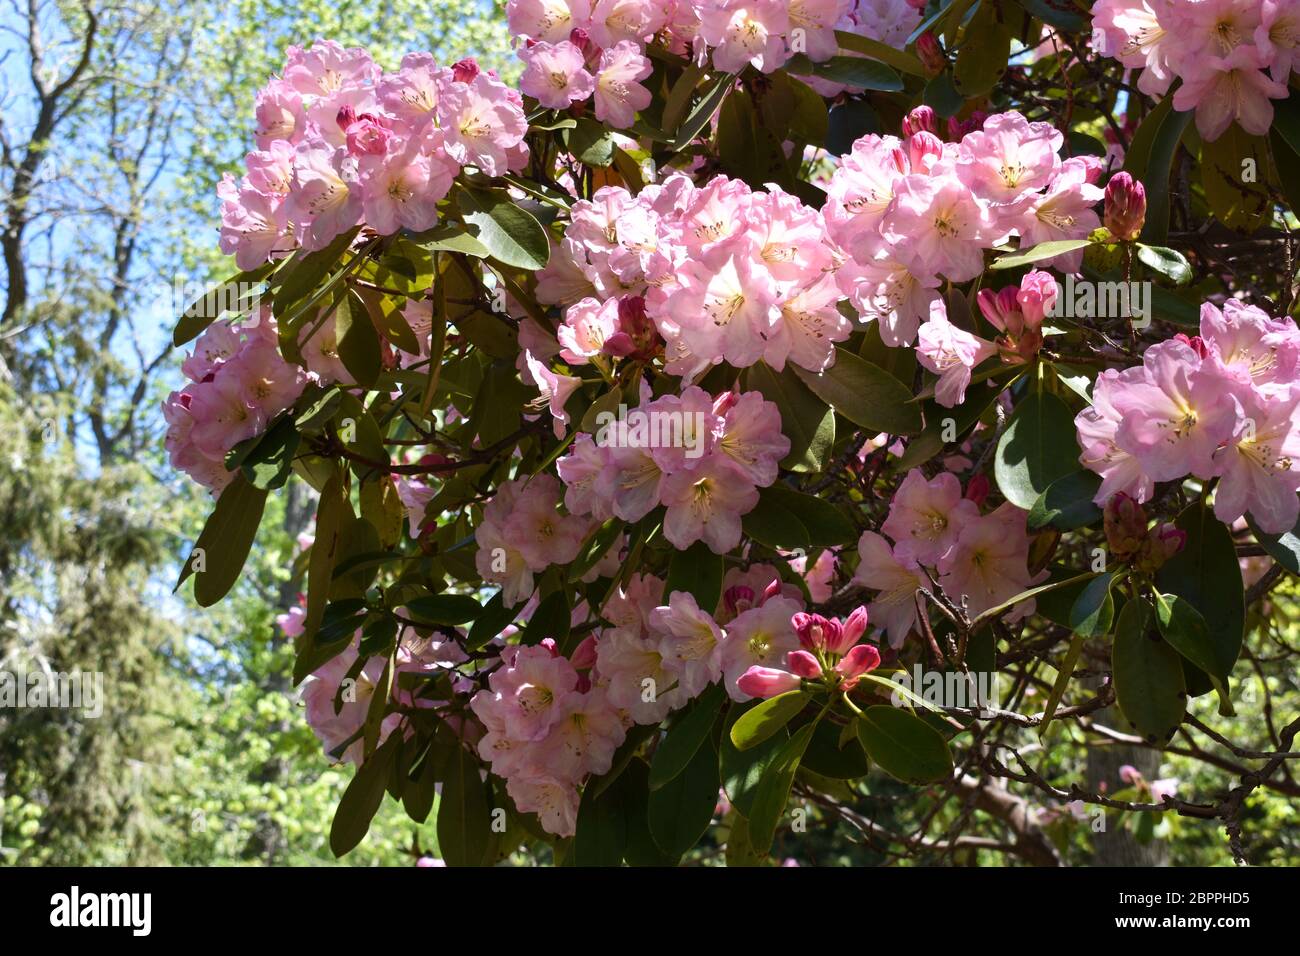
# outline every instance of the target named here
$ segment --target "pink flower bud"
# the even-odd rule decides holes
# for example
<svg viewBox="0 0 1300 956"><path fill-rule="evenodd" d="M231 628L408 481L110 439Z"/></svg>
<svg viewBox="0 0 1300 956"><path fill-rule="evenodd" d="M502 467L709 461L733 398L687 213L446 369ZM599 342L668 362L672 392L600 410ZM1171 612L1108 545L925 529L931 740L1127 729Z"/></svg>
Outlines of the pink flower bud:
<svg viewBox="0 0 1300 956"><path fill-rule="evenodd" d="M917 54L928 75L932 77L941 74L948 63L934 32L927 29L918 39L916 43Z"/></svg>
<svg viewBox="0 0 1300 956"><path fill-rule="evenodd" d="M1126 172L1119 172L1110 179L1105 191L1104 224L1116 238L1125 241L1137 240L1145 221L1147 204L1144 185Z"/></svg>
<svg viewBox="0 0 1300 956"><path fill-rule="evenodd" d="M991 490L991 482L985 473L978 473L969 479L964 493L964 497L979 506L983 504Z"/></svg>
<svg viewBox="0 0 1300 956"><path fill-rule="evenodd" d="M858 644L851 649L846 656L835 665L835 670L843 679L843 689L850 689L857 684L862 676L878 667L881 660L879 651L875 646L868 644Z"/></svg>
<svg viewBox="0 0 1300 956"><path fill-rule="evenodd" d="M791 672L802 678L809 679L816 679L822 677L822 669L820 663L812 654L805 650L797 650L786 653L786 665Z"/></svg>
<svg viewBox="0 0 1300 956"><path fill-rule="evenodd" d="M591 44L590 37L587 31L581 28L573 28L568 39L585 54L589 56Z"/></svg>
<svg viewBox="0 0 1300 956"><path fill-rule="evenodd" d="M938 132L938 118L934 110L928 106L918 106L905 116L902 122L902 130L905 137L910 137L921 131L928 132L937 136Z"/></svg>
<svg viewBox="0 0 1300 956"><path fill-rule="evenodd" d="M830 652L839 655L847 653L861 638L865 632L868 622L868 612L864 606L858 606L844 621L841 628L841 638L836 647L827 647Z"/></svg>
<svg viewBox="0 0 1300 956"><path fill-rule="evenodd" d="M943 143L935 134L922 130L910 136L906 142L910 166L913 171L923 171L928 172L941 157L943 152Z"/></svg>
<svg viewBox="0 0 1300 956"><path fill-rule="evenodd" d="M476 78L480 71L480 68L475 59L471 57L467 57L452 65L453 79L457 82L467 83Z"/></svg>
<svg viewBox="0 0 1300 956"><path fill-rule="evenodd" d="M799 688L801 681L799 677L789 672L755 665L750 667L737 681L738 689L742 692L756 698L768 698Z"/></svg>
<svg viewBox="0 0 1300 956"><path fill-rule="evenodd" d="M1033 270L1022 278L1017 297L1018 302L1027 327L1036 330L1040 328L1046 317L1054 313L1060 289L1055 280L1049 273L1039 270Z"/></svg>
<svg viewBox="0 0 1300 956"><path fill-rule="evenodd" d="M841 634L839 621L830 620L820 615L798 612L792 616L791 622L798 636L801 646L808 650L820 651L825 650L832 644L838 644Z"/></svg>
<svg viewBox="0 0 1300 956"><path fill-rule="evenodd" d="M1183 333L1177 333L1173 338L1184 343L1194 350L1200 358L1205 359L1208 354L1208 348L1202 337L1198 335L1190 337Z"/></svg>
<svg viewBox="0 0 1300 956"><path fill-rule="evenodd" d="M1103 524L1108 546L1113 556L1120 561L1130 560L1142 550L1147 538L1147 518L1140 504L1127 494L1120 492L1111 497L1106 503L1103 513Z"/></svg>
<svg viewBox="0 0 1300 956"><path fill-rule="evenodd" d="M1136 785L1143 781L1143 776L1134 766L1125 764L1121 766L1118 771L1118 775L1123 782L1130 785Z"/></svg>
<svg viewBox="0 0 1300 956"><path fill-rule="evenodd" d="M1008 286L995 293L992 289L982 289L977 295L977 303L984 317L998 330L1014 336L1018 335L1024 328L1025 320L1019 304L1019 289L1014 286Z"/></svg>
<svg viewBox="0 0 1300 956"><path fill-rule="evenodd" d="M588 669L595 665L597 658L597 639L595 634L587 636L574 651L571 657L571 665L578 670Z"/></svg>

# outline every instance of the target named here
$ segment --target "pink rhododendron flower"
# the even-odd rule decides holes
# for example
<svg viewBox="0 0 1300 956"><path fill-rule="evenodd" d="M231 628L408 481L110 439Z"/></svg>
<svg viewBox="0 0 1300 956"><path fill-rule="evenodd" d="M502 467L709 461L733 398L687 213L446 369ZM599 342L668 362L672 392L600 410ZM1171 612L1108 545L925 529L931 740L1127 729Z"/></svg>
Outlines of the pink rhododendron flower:
<svg viewBox="0 0 1300 956"><path fill-rule="evenodd" d="M641 51L638 44L630 40L624 40L602 52L597 68L594 90L596 119L616 128L625 128L631 126L637 112L649 106L652 98L650 91L640 83L652 73L652 63Z"/></svg>
<svg viewBox="0 0 1300 956"><path fill-rule="evenodd" d="M931 307L930 319L918 330L917 358L921 365L940 377L935 389L935 401L942 406L951 408L963 403L973 367L998 353L997 346L953 325L948 321L946 307L942 299L936 299Z"/></svg>
<svg viewBox="0 0 1300 956"><path fill-rule="evenodd" d="M571 103L589 98L595 88L595 79L586 69L586 59L581 49L567 39L554 44L542 41L521 49L519 55L526 65L519 81L519 87L522 92L537 99L540 105L552 109L566 109Z"/></svg>

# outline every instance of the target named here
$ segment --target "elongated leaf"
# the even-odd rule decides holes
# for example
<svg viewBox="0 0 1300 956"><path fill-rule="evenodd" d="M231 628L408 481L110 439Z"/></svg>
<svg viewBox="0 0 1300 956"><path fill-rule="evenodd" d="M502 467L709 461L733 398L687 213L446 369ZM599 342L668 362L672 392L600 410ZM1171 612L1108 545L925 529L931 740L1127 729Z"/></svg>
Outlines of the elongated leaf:
<svg viewBox="0 0 1300 956"><path fill-rule="evenodd" d="M670 149L674 152L680 151L693 141L708 124L724 100L735 84L735 77L729 74L725 74L715 78L712 86L699 100L673 135Z"/></svg>
<svg viewBox="0 0 1300 956"><path fill-rule="evenodd" d="M462 186L457 189L456 195L464 220L478 229L476 237L495 259L506 265L533 271L543 269L549 258L549 241L545 230L535 217L522 208L503 190L489 190Z"/></svg>
<svg viewBox="0 0 1300 956"><path fill-rule="evenodd" d="M238 578L257 532L264 509L267 489L254 486L239 473L222 492L213 511L200 534L176 584L176 589L192 574L196 575L194 593L196 602L203 607L211 606L224 597Z"/></svg>
<svg viewBox="0 0 1300 956"><path fill-rule="evenodd" d="M745 370L745 382L748 389L759 391L765 399L776 404L781 417L781 431L791 442L791 450L780 466L798 472L816 472L825 467L835 440L835 415L829 405L809 391L789 365L778 374L762 361Z"/></svg>
<svg viewBox="0 0 1300 956"><path fill-rule="evenodd" d="M1093 472L1086 470L1077 470L1053 481L1034 503L1027 519L1027 528L1032 531L1049 525L1063 531L1073 530L1093 524L1102 517L1102 511L1093 501L1101 482L1100 477Z"/></svg>
<svg viewBox="0 0 1300 956"><path fill-rule="evenodd" d="M940 733L923 720L907 711L887 705L876 705L866 709L858 719L858 734L863 747L871 761L887 773L903 782L918 784L933 783L948 779L953 771L953 761L948 745Z"/></svg>
<svg viewBox="0 0 1300 956"><path fill-rule="evenodd" d="M1270 534L1260 530L1252 517L1247 515L1247 522L1256 540L1276 561L1293 574L1300 574L1300 522L1291 530L1278 535Z"/></svg>
<svg viewBox="0 0 1300 956"><path fill-rule="evenodd" d="M1058 674L1045 705L1043 719L1039 727L1039 738L1044 736L1071 679L1081 653L1085 638L1083 634L1077 631L1073 635L1065 657L1059 665Z"/></svg>
<svg viewBox="0 0 1300 956"><path fill-rule="evenodd" d="M1071 627L1075 634L1088 638L1101 637L1109 632L1114 617L1114 603L1111 593L1111 588L1115 577L1114 572L1102 574L1088 582L1071 609L1070 618Z"/></svg>
<svg viewBox="0 0 1300 956"><path fill-rule="evenodd" d="M677 860L696 844L707 829L716 806L719 787L718 756L709 740L698 749L684 770L660 788L650 792L647 812L649 828L654 841L667 856Z"/></svg>
<svg viewBox="0 0 1300 956"><path fill-rule="evenodd" d="M1022 399L997 446L995 460L995 475L998 486L1006 498L1018 507L1029 510L1054 481L1077 469L1079 453L1073 415L1061 399L1049 393L1031 392Z"/></svg>
<svg viewBox="0 0 1300 956"><path fill-rule="evenodd" d="M443 593L412 599L406 602L406 608L412 617L420 621L432 624L445 625L463 624L476 619L483 611L477 600L467 595Z"/></svg>
<svg viewBox="0 0 1300 956"><path fill-rule="evenodd" d="M373 817L382 802L391 770L398 737L394 735L358 768L340 800L332 822L329 839L331 852L337 857L341 857L352 850L365 837Z"/></svg>
<svg viewBox="0 0 1300 956"><path fill-rule="evenodd" d="M648 785L651 790L657 790L682 773L698 751L706 744L727 695L720 684L715 684L702 693L685 712L677 716L668 734L659 744L650 767Z"/></svg>
<svg viewBox="0 0 1300 956"><path fill-rule="evenodd" d="M989 267L994 270L1012 269L1053 258L1057 256L1088 247L1092 241L1087 239L1067 239L1044 242L1025 250L1001 256Z"/></svg>
<svg viewBox="0 0 1300 956"><path fill-rule="evenodd" d="M669 566L669 571L664 588L664 595L666 599L675 591L683 591L691 594L704 612L712 615L721 597L724 566L722 556L715 553L701 540L684 551L676 552Z"/></svg>
<svg viewBox="0 0 1300 956"><path fill-rule="evenodd" d="M1228 691L1228 674L1222 670L1215 645L1209 633L1205 620L1189 601L1176 595L1164 595L1157 592L1155 596L1156 619L1160 634L1181 655L1209 676L1219 696L1221 716L1234 716Z"/></svg>
<svg viewBox="0 0 1300 956"><path fill-rule="evenodd" d="M796 367L796 375L816 394L842 415L862 427L897 435L913 435L921 431L923 424L919 407L912 403L910 390L885 370L843 348L836 347L834 365L818 375Z"/></svg>
<svg viewBox="0 0 1300 956"><path fill-rule="evenodd" d="M1168 94L1155 109L1150 112L1139 127L1126 153L1124 169L1145 185L1148 205L1146 221L1141 237L1144 242L1159 244L1167 240L1170 204L1169 187L1173 162L1180 142L1192 118L1193 113L1174 111L1172 107L1174 97Z"/></svg>
<svg viewBox="0 0 1300 956"><path fill-rule="evenodd" d="M628 836L628 823L623 786L622 782L597 796L588 788L581 798L577 815L573 851L575 864L579 866L620 866L626 849Z"/></svg>
<svg viewBox="0 0 1300 956"><path fill-rule="evenodd" d="M802 711L809 698L807 693L801 690L794 690L765 700L748 710L730 727L730 738L734 746L741 751L752 749L762 743L782 729L795 716Z"/></svg>
<svg viewBox="0 0 1300 956"><path fill-rule="evenodd" d="M748 822L748 831L751 848L760 856L766 856L770 849L787 804L795 775L815 730L816 722L810 722L802 727L787 740L764 771L755 793Z"/></svg>
<svg viewBox="0 0 1300 956"><path fill-rule="evenodd" d="M436 830L442 857L448 866L480 866L484 861L490 839L490 810L487 800L487 793L480 775L479 762L463 747L456 747L456 753L449 759L440 799Z"/></svg>
<svg viewBox="0 0 1300 956"><path fill-rule="evenodd" d="M1112 670L1117 702L1130 728L1151 743L1162 743L1170 738L1180 724L1186 708L1186 696L1182 664L1178 653L1164 641L1156 640L1149 634L1151 611L1144 601L1134 600L1126 603L1118 622L1112 650Z"/></svg>
<svg viewBox="0 0 1300 956"><path fill-rule="evenodd" d="M732 705L727 715L719 748L719 759L721 782L730 801L739 813L746 816L750 814L756 791L763 774L784 745L789 736L787 729L783 727L761 744L743 751L739 750L731 740L731 730L737 721L762 701L756 700L744 704Z"/></svg>

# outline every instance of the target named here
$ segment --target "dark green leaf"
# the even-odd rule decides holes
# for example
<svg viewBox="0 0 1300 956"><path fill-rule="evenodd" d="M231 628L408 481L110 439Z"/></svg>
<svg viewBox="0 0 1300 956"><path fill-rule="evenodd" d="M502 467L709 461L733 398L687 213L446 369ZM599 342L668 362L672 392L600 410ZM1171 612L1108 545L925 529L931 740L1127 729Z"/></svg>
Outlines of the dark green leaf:
<svg viewBox="0 0 1300 956"><path fill-rule="evenodd" d="M683 551L675 552L671 562L663 593L666 601L674 591L683 591L692 595L700 609L710 615L717 607L721 596L724 567L722 556L716 554L701 540Z"/></svg>
<svg viewBox="0 0 1300 956"><path fill-rule="evenodd" d="M952 757L947 743L941 734L920 718L905 710L887 705L876 705L867 708L858 719L858 733L862 746L873 763L900 781L916 784L934 783L948 779L953 771Z"/></svg>
<svg viewBox="0 0 1300 956"><path fill-rule="evenodd" d="M1088 582L1071 608L1070 617L1070 625L1075 634L1088 638L1102 637L1109 632L1114 616L1114 603L1110 590L1115 575L1109 572L1097 577Z"/></svg>
<svg viewBox="0 0 1300 956"><path fill-rule="evenodd" d="M225 596L238 578L257 532L264 509L267 489L256 487L247 481L242 474L238 474L223 491L196 542L177 583L176 589L192 574L196 575L194 594L196 602L203 607L210 607Z"/></svg>
<svg viewBox="0 0 1300 956"><path fill-rule="evenodd" d="M828 405L810 392L794 372L790 363L778 374L762 361L745 370L744 379L748 389L759 391L765 399L776 404L781 417L783 434L790 440L791 450L780 466L798 472L817 472L825 467L835 439L835 414Z"/></svg>
<svg viewBox="0 0 1300 956"><path fill-rule="evenodd" d="M769 852L777 829L784 814L795 775L815 730L816 722L811 722L798 729L783 745L763 773L754 796L748 823L750 845L758 855L764 856Z"/></svg>
<svg viewBox="0 0 1300 956"><path fill-rule="evenodd" d="M1150 633L1150 608L1141 599L1127 602L1119 617L1112 652L1112 670L1117 702L1131 728L1150 743L1162 743L1170 738L1181 722L1186 706L1186 695L1181 659L1173 648Z"/></svg>
<svg viewBox="0 0 1300 956"><path fill-rule="evenodd" d="M515 202L504 189L489 190L462 186L455 191L464 220L478 230L476 237L497 261L507 265L532 271L543 269L549 258L549 242L546 231L534 217Z"/></svg>
<svg viewBox="0 0 1300 956"><path fill-rule="evenodd" d="M718 756L710 740L695 753L683 772L663 786L650 792L647 813L650 832L655 842L666 855L678 859L696 844L708 828L716 806L719 787Z"/></svg>
<svg viewBox="0 0 1300 956"><path fill-rule="evenodd" d="M1049 525L1063 531L1073 530L1093 524L1102 517L1102 511L1093 501L1102 480L1094 472L1078 469L1052 482L1034 503L1027 520L1027 529L1034 531Z"/></svg>
<svg viewBox="0 0 1300 956"><path fill-rule="evenodd" d="M911 401L911 391L886 371L843 348L836 347L834 365L818 375L795 366L796 373L810 389L843 416L865 428L897 435L911 435L920 432L923 424L919 407Z"/></svg>
<svg viewBox="0 0 1300 956"><path fill-rule="evenodd" d="M1031 391L1019 403L1005 432L998 443L995 459L995 475L999 489L1008 500L1018 507L1029 510L1054 481L1078 469L1079 452L1073 414L1061 399L1050 393Z"/></svg>
<svg viewBox="0 0 1300 956"><path fill-rule="evenodd" d="M436 831L442 857L448 866L480 866L484 861L490 839L490 811L478 761L463 747L458 747L448 763L439 803Z"/></svg>
<svg viewBox="0 0 1300 956"><path fill-rule="evenodd" d="M366 761L357 770L341 798L332 822L329 839L331 852L337 857L341 857L352 850L365 837L372 819L384 797L398 738L395 734Z"/></svg>
<svg viewBox="0 0 1300 956"><path fill-rule="evenodd" d="M742 814L748 817L760 781L766 768L770 765L785 743L789 735L784 727L763 743L744 751L739 750L732 742L730 734L735 723L746 713L763 702L756 700L744 704L732 705L727 715L719 748L720 775L723 787L732 804Z"/></svg>
<svg viewBox="0 0 1300 956"><path fill-rule="evenodd" d="M411 617L421 622L439 625L452 625L463 624L476 619L484 611L475 598L465 595L446 593L441 593L422 597L418 597L407 601L405 606Z"/></svg>
<svg viewBox="0 0 1300 956"><path fill-rule="evenodd" d="M650 789L657 790L682 773L698 751L706 744L726 696L723 686L716 684L706 689L685 711L677 715L666 737L660 742L652 760L648 781Z"/></svg>

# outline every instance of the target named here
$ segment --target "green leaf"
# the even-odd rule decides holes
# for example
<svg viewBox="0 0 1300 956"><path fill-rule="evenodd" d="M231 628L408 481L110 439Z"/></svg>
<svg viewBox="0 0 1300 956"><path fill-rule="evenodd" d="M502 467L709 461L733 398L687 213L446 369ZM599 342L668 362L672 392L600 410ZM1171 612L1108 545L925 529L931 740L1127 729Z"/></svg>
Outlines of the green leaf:
<svg viewBox="0 0 1300 956"><path fill-rule="evenodd" d="M731 731L737 721L763 701L755 700L742 704L732 705L727 713L719 748L719 758L721 782L730 801L739 812L747 817L750 813L757 788L766 769L776 757L789 737L787 730L782 728L764 742L747 750L740 751L731 740Z"/></svg>
<svg viewBox="0 0 1300 956"><path fill-rule="evenodd" d="M794 372L792 364L788 364L779 374L762 362L758 362L743 372L746 389L759 391L765 399L775 404L781 416L782 432L791 442L791 451L781 463L782 468L798 472L819 472L826 466L836 435L834 411L823 401L811 393Z"/></svg>
<svg viewBox="0 0 1300 956"><path fill-rule="evenodd" d="M1093 501L1102 480L1094 472L1079 469L1053 481L1038 498L1031 509L1027 521L1027 528L1032 531L1051 526L1063 531L1075 530L1093 524L1102 517L1102 511Z"/></svg>
<svg viewBox="0 0 1300 956"><path fill-rule="evenodd" d="M1272 207L1268 186L1272 180L1272 167L1267 138L1246 133L1235 121L1216 141L1202 141L1200 168L1206 199L1212 215L1230 229L1241 232L1253 232L1264 223Z"/></svg>
<svg viewBox="0 0 1300 956"><path fill-rule="evenodd" d="M1215 647L1219 673L1230 674L1241 650L1245 623L1244 586L1233 540L1229 531L1202 502L1197 501L1184 510L1175 521L1176 527L1188 533L1183 549L1161 567L1156 576L1156 584L1161 592L1185 598L1204 618ZM1213 688L1210 678L1189 665L1187 680L1189 694L1196 697Z"/></svg>
<svg viewBox="0 0 1300 956"><path fill-rule="evenodd" d="M684 550L675 552L671 561L663 592L666 600L675 590L689 593L695 598L699 608L707 614L712 614L721 599L724 564L722 556L716 554L701 540Z"/></svg>
<svg viewBox="0 0 1300 956"><path fill-rule="evenodd" d="M1001 256L991 264L990 269L995 270L1012 269L1038 262L1081 249L1086 248L1093 243L1088 239L1067 239L1044 242L1030 248Z"/></svg>
<svg viewBox="0 0 1300 956"><path fill-rule="evenodd" d="M1257 542L1281 565L1292 574L1300 574L1300 521L1292 530L1278 535L1266 533L1259 529L1252 516L1248 514L1245 519Z"/></svg>
<svg viewBox="0 0 1300 956"><path fill-rule="evenodd" d="M857 52L890 65L897 69L917 77L924 77L926 73L924 66L916 55L863 35L836 30L836 39L841 49Z"/></svg>
<svg viewBox="0 0 1300 956"><path fill-rule="evenodd" d="M1187 600L1175 595L1162 595L1158 591L1154 594L1157 625L1161 635L1176 651L1210 677L1219 696L1221 716L1234 716L1228 691L1228 674L1221 669L1216 648L1211 638L1204 618Z"/></svg>
<svg viewBox="0 0 1300 956"><path fill-rule="evenodd" d="M1102 637L1109 632L1114 616L1114 603L1111 593L1111 587L1115 577L1113 571L1100 575L1088 582L1070 610L1070 625L1075 634L1088 638Z"/></svg>
<svg viewBox="0 0 1300 956"><path fill-rule="evenodd" d="M333 317L338 345L338 356L349 373L358 384L369 387L375 383L383 366L383 358L377 332L367 313L364 305L352 290L344 290L337 303Z"/></svg>
<svg viewBox="0 0 1300 956"><path fill-rule="evenodd" d="M1012 35L1008 26L1003 20L1003 13L995 4L982 4L966 29L965 40L961 45L953 69L953 79L956 89L966 98L982 97L992 91L1008 68Z"/></svg>
<svg viewBox="0 0 1300 956"><path fill-rule="evenodd" d="M674 859L678 859L696 844L708 828L716 806L719 787L718 757L711 741L698 749L684 770L660 788L650 791L647 812L649 828L654 841L663 852Z"/></svg>
<svg viewBox="0 0 1300 956"><path fill-rule="evenodd" d="M484 861L491 835L490 811L478 761L463 747L456 747L456 753L449 759L440 797L436 829L439 849L448 866L480 866Z"/></svg>
<svg viewBox="0 0 1300 956"><path fill-rule="evenodd" d="M292 683L297 684L338 652L319 649L314 646L314 638L323 619L333 578L333 572L342 544L342 529L352 522L353 514L342 486L342 473L334 467L321 491L316 516L316 534L308 556L307 583L307 604L303 630L295 642L295 660Z"/></svg>
<svg viewBox="0 0 1300 956"><path fill-rule="evenodd" d="M173 346L178 347L197 337L231 305L238 308L249 299L251 291L250 286L258 286L277 268L278 263L269 262L254 269L243 271L207 290L193 301L187 304L174 329L172 339Z"/></svg>
<svg viewBox="0 0 1300 956"><path fill-rule="evenodd" d="M494 639L515 620L517 608L504 606L503 592L498 591L484 606L481 612L475 619L466 639L466 650L475 650L485 645Z"/></svg>
<svg viewBox="0 0 1300 956"><path fill-rule="evenodd" d="M176 590L192 574L196 575L194 594L196 602L202 607L210 607L224 597L239 577L261 521L268 490L252 485L242 474L238 474L223 491L196 542L176 584Z"/></svg>
<svg viewBox="0 0 1300 956"><path fill-rule="evenodd" d="M858 718L858 734L863 747L872 762L890 775L905 783L924 784L947 780L953 773L953 761L948 745L941 734L922 719L903 709L885 705L876 705L867 708Z"/></svg>
<svg viewBox="0 0 1300 956"><path fill-rule="evenodd" d="M834 779L855 779L866 775L869 770L869 763L856 734L851 732L845 739L839 727L827 721L819 721L802 759L802 766L814 773Z"/></svg>
<svg viewBox="0 0 1300 956"><path fill-rule="evenodd" d="M410 241L426 251L445 251L465 254L478 258L487 258L491 253L459 223L451 222L443 222L431 229L423 232L407 234Z"/></svg>
<svg viewBox="0 0 1300 956"><path fill-rule="evenodd" d="M1137 258L1154 271L1169 278L1179 286L1191 281L1193 274L1190 264L1182 254L1170 248L1137 243Z"/></svg>
<svg viewBox="0 0 1300 956"><path fill-rule="evenodd" d="M572 614L567 589L562 587L544 597L531 617L525 624L520 636L520 642L526 645L536 645L546 638L552 638L560 645L570 633Z"/></svg>
<svg viewBox="0 0 1300 956"><path fill-rule="evenodd" d="M651 790L658 790L681 774L708 739L726 697L722 684L714 684L697 697L688 709L677 715L667 735L659 744L651 763L648 784Z"/></svg>
<svg viewBox="0 0 1300 956"><path fill-rule="evenodd" d="M880 123L869 101L865 99L847 99L833 106L828 113L828 127L826 137L826 148L832 155L840 156L851 152L853 143L864 135L880 132Z"/></svg>
<svg viewBox="0 0 1300 956"><path fill-rule="evenodd" d="M1117 702L1130 727L1151 744L1163 743L1171 737L1181 722L1186 708L1186 695L1182 664L1178 653L1166 642L1153 639L1149 633L1151 610L1143 600L1131 600L1125 604L1118 621L1112 651L1112 670Z"/></svg>
<svg viewBox="0 0 1300 956"><path fill-rule="evenodd" d="M948 119L956 116L965 105L965 98L957 89L951 72L946 70L927 81L922 97L924 105L930 106L941 118Z"/></svg>
<svg viewBox="0 0 1300 956"><path fill-rule="evenodd" d="M470 596L450 593L440 593L427 596L414 598L406 602L405 607L412 617L419 621L439 625L456 625L475 620L484 611L477 600Z"/></svg>
<svg viewBox="0 0 1300 956"><path fill-rule="evenodd" d="M341 857L352 850L364 838L385 794L399 736L394 735L366 761L357 770L341 798L332 822L329 838L331 852L337 857Z"/></svg>
<svg viewBox="0 0 1300 956"><path fill-rule="evenodd" d="M485 189L461 186L455 191L464 221L478 228L477 238L496 260L506 265L532 271L543 269L549 260L549 241L545 230L535 217L522 208L502 189Z"/></svg>
<svg viewBox="0 0 1300 956"><path fill-rule="evenodd" d="M796 689L765 700L750 709L737 719L730 729L730 738L734 746L741 751L752 749L773 736L801 712L810 698L805 691Z"/></svg>
<svg viewBox="0 0 1300 956"><path fill-rule="evenodd" d="M923 424L919 407L911 402L911 391L885 370L841 347L836 347L835 363L819 375L795 366L795 372L811 391L849 420L865 428L896 435L912 435L921 431Z"/></svg>
<svg viewBox="0 0 1300 956"><path fill-rule="evenodd" d="M291 473L293 461L300 442L300 437L294 426L292 415L286 415L278 419L264 435L260 437L238 465L246 479L255 487L268 490L283 486Z"/></svg>
<svg viewBox="0 0 1300 956"><path fill-rule="evenodd" d="M838 507L823 498L797 491L780 482L759 490L759 505L750 513L761 512L770 519L776 512L782 511L799 522L804 532L801 537L812 547L832 547L852 543L857 540L858 534L852 523ZM742 517L742 528L746 522L747 515Z"/></svg>
<svg viewBox="0 0 1300 956"><path fill-rule="evenodd" d="M672 152L679 152L695 139L710 121L724 100L734 87L735 77L730 74L722 74L713 81L713 86L699 99L682 124L675 132L669 145Z"/></svg>
<svg viewBox="0 0 1300 956"><path fill-rule="evenodd" d="M1019 4L1030 14L1037 17L1050 26L1072 33L1083 32L1088 21L1071 0L1018 0Z"/></svg>
<svg viewBox="0 0 1300 956"><path fill-rule="evenodd" d="M1042 721L1038 731L1040 738L1044 737L1051 720L1054 716L1075 669L1086 638L1083 633L1076 631L1073 635L1064 660L1060 663L1057 676L1046 702Z"/></svg>
<svg viewBox="0 0 1300 956"><path fill-rule="evenodd" d="M1142 122L1134 136L1126 153L1124 169L1145 185L1148 204L1146 222L1140 237L1146 242L1160 244L1167 239L1169 218L1169 187L1174 159L1180 142L1192 118L1192 112L1173 111L1173 95L1166 95L1158 106L1150 112Z"/></svg>
<svg viewBox="0 0 1300 956"><path fill-rule="evenodd" d="M995 475L999 489L1008 500L1018 507L1029 510L1054 481L1078 469L1079 452L1073 414L1063 401L1051 393L1032 391L1021 400L997 446L995 461Z"/></svg>
<svg viewBox="0 0 1300 956"><path fill-rule="evenodd" d="M622 802L627 823L627 832L624 857L628 865L633 867L672 866L677 863L677 858L665 853L654 840L649 827L649 787L648 783L649 769L644 760L634 757L610 787L616 792L616 798Z"/></svg>
<svg viewBox="0 0 1300 956"><path fill-rule="evenodd" d="M827 60L815 63L799 53L785 66L791 73L806 75L810 74L826 80L856 89L886 92L900 92L904 88L902 80L892 68L878 61L856 56L834 56Z"/></svg>
<svg viewBox="0 0 1300 956"><path fill-rule="evenodd" d="M755 793L748 822L750 845L758 855L765 856L770 850L778 826L785 810L795 775L814 732L817 722L810 722L799 729L787 740L764 771Z"/></svg>
<svg viewBox="0 0 1300 956"><path fill-rule="evenodd" d="M569 150L579 162L587 166L608 167L613 164L615 143L613 133L601 124L587 117L578 118L575 126L566 133Z"/></svg>
<svg viewBox="0 0 1300 956"><path fill-rule="evenodd" d="M400 297L380 293L376 290L358 286L354 291L362 301L373 325L387 341L408 354L415 355L420 352L420 343L403 314L402 308L406 300Z"/></svg>
<svg viewBox="0 0 1300 956"><path fill-rule="evenodd" d="M616 867L621 865L628 839L628 822L625 812L624 783L623 782L596 796L591 787L586 788L578 807L573 849L575 865L590 866Z"/></svg>

